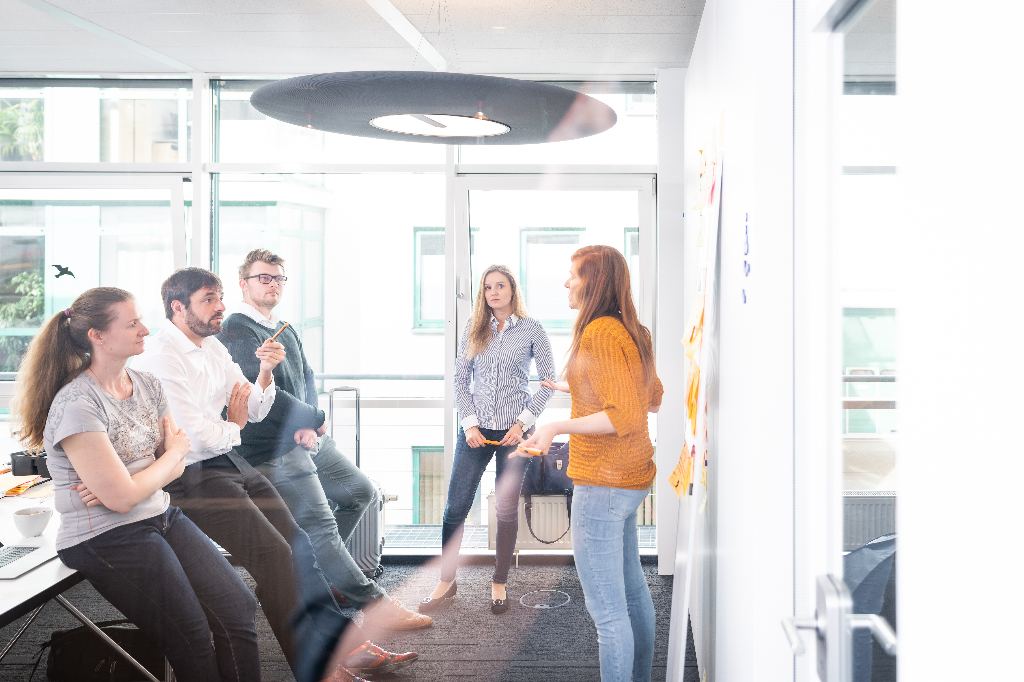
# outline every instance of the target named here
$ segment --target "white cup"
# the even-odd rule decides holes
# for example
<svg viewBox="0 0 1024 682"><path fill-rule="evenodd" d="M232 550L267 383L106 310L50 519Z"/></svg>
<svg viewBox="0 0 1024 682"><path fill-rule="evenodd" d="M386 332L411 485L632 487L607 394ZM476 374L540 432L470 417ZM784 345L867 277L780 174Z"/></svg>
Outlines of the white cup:
<svg viewBox="0 0 1024 682"><path fill-rule="evenodd" d="M42 506L19 509L13 513L14 521L16 527L21 534L26 537L33 537L41 535L48 524L53 512L51 508Z"/></svg>

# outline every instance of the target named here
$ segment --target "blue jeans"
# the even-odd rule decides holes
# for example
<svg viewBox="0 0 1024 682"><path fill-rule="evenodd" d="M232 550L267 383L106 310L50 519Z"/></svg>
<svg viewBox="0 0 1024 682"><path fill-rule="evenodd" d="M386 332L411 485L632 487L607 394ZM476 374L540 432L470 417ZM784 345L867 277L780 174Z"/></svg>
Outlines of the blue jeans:
<svg viewBox="0 0 1024 682"><path fill-rule="evenodd" d="M385 591L363 574L344 544L367 509L376 499L376 488L366 476L339 451L334 440L323 435L316 450L309 451L301 446L256 467L274 486L298 524L309 536L320 568L328 581L338 592L359 607L386 595Z"/></svg>
<svg viewBox="0 0 1024 682"><path fill-rule="evenodd" d="M247 681L261 679L255 625L256 599L237 573L203 533L173 505L161 515L115 528L59 552L62 561L85 576L98 592L155 642L172 666L176 677L183 681Z"/></svg>
<svg viewBox="0 0 1024 682"><path fill-rule="evenodd" d="M598 635L601 682L646 682L650 680L654 647L655 616L652 598L640 562L636 522L636 510L649 491L592 486L576 485L574 489L571 526L576 567L584 594L587 609L595 623Z"/></svg>
<svg viewBox="0 0 1024 682"><path fill-rule="evenodd" d="M477 448L469 447L463 430L460 427L443 517L442 534L442 559L441 580L447 582L455 579L465 520L471 510L481 478L492 457L496 456L496 511L497 523L495 568L492 581L499 584L506 583L518 529L518 506L527 460L519 457L509 458L508 454L517 446L499 446L487 445ZM480 428L481 433L486 440L500 441L508 431Z"/></svg>

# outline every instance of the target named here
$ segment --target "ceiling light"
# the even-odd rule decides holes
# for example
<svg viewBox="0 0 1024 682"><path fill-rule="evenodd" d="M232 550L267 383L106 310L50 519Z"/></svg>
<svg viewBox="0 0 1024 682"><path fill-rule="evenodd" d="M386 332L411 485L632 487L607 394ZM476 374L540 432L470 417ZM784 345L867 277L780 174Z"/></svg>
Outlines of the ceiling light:
<svg viewBox="0 0 1024 682"><path fill-rule="evenodd" d="M589 136L605 131L616 123L616 114L607 105L584 94L549 84L507 78L443 72L409 71L370 71L317 74L281 80L263 85L252 94L251 103L260 112L272 118L309 128L357 136L454 144L522 144L560 141Z"/></svg>
<svg viewBox="0 0 1024 682"><path fill-rule="evenodd" d="M457 116L442 114L400 114L381 116L370 120L370 124L376 128L386 131L410 135L446 137L487 137L506 134L510 131L510 127L502 123L490 120L483 116Z"/></svg>

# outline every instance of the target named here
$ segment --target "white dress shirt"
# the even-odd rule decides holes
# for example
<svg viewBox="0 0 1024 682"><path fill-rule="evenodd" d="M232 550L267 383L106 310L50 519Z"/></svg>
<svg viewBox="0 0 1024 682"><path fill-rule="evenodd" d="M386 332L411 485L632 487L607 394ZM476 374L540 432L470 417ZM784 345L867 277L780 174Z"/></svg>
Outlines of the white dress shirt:
<svg viewBox="0 0 1024 682"><path fill-rule="evenodd" d="M145 352L132 360L131 367L157 375L162 384L172 416L179 428L184 429L191 442L191 450L186 457L186 465L212 458L227 452L241 443L239 426L221 417L236 382L249 383L222 343L213 336L203 338L201 346L196 346L182 331L172 324L146 340ZM248 401L248 421L260 422L269 412L277 393L273 381L264 391L258 383L253 384Z"/></svg>
<svg viewBox="0 0 1024 682"><path fill-rule="evenodd" d="M241 313L247 316L256 322L271 329L276 329L279 319L272 311L269 318L263 315L261 311L247 303L243 302L236 306L235 312Z"/></svg>

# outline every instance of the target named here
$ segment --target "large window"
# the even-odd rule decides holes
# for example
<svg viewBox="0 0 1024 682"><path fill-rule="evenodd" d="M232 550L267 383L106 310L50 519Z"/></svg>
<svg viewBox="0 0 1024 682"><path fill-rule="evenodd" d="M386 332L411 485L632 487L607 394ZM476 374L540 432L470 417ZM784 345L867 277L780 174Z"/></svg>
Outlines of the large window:
<svg viewBox="0 0 1024 682"><path fill-rule="evenodd" d="M104 81L80 79L32 80L0 80L0 161L158 163L186 162L189 158L191 81Z"/></svg>
<svg viewBox="0 0 1024 682"><path fill-rule="evenodd" d="M361 465L366 473L399 499L387 506L387 524L431 523L429 510L443 503L443 491L420 485L409 450L424 443L443 443L444 335L419 333L414 327L415 307L411 293L424 282L436 282L423 309L443 321L443 246L443 231L416 228L444 224L443 178L441 174L377 173L369 174L227 174L217 177L218 266L226 284L228 309L239 300L236 269L245 253L254 248L268 248L284 256L289 277L279 309L282 319L297 321L310 362L322 362L322 372L335 378L324 381L324 389L350 384L362 389L361 434ZM335 434L345 453L354 453L353 406L347 393L337 395ZM424 243L428 279L421 278L410 264L408 245L416 233L438 241ZM422 471L436 471L426 462Z"/></svg>
<svg viewBox="0 0 1024 682"><path fill-rule="evenodd" d="M164 325L159 283L183 263L212 268L223 277L229 313L240 299L236 272L243 255L253 248L267 248L284 256L289 279L278 313L299 330L310 364L323 375L321 403L333 387L356 386L362 394L359 440L362 468L399 501L387 504L388 527L438 524L455 417L445 406L451 387L443 375L465 318L457 320L457 334L449 334L447 310L474 297L481 266L502 262L521 278L529 311L549 324L557 365L564 359L572 319L563 287L570 253L583 244L601 243L623 248L639 281L641 225L653 225L653 209L640 210L656 159L653 84L569 84L607 102L619 116L616 128L582 141L519 147L470 146L447 155L445 145L368 139L325 133L270 120L252 108L248 99L260 82L198 79L0 79L0 371L16 368L27 344L45 318L68 305L84 288L100 284L122 286L137 295L148 325ZM353 394L337 392L333 430L344 451L354 455L357 436ZM529 177L540 179L530 192L468 192L461 180L480 177L485 164L506 183ZM1 180L26 175L69 181L43 190ZM210 88L195 101L210 101L209 110L193 110L193 85ZM486 473L479 492L483 502L493 485L493 471ZM478 500L470 524L486 520L486 510ZM552 405L547 417L568 416L567 404ZM448 267L456 268L458 293L449 289ZM607 183L612 166L626 187ZM207 143L191 159L193 136ZM151 165L117 177L127 168L111 164ZM53 263L75 272L58 278ZM118 186L119 177L146 183ZM174 192L153 187L177 182Z"/></svg>
<svg viewBox="0 0 1024 682"><path fill-rule="evenodd" d="M324 326L324 291L321 285L325 268L325 208L302 200L308 189L300 186L298 193L288 182L278 182L276 176L256 176L244 181L227 181L219 183L220 202L217 206L219 231L217 255L218 270L226 289L225 300L228 306L242 301L238 280L238 268L247 253L255 248L266 248L285 258L285 270L289 277L282 301L276 313L282 319L288 320L300 333L307 358L316 372L323 372Z"/></svg>
<svg viewBox="0 0 1024 682"><path fill-rule="evenodd" d="M51 189L5 188L0 177L0 371L16 371L30 339L49 315L68 306L86 287L105 285L122 287L135 295L147 326L158 329L165 320L159 290L161 282L174 270L172 206L168 190L118 188L112 178L110 188L55 187Z"/></svg>
<svg viewBox="0 0 1024 682"><path fill-rule="evenodd" d="M625 244L624 229L638 229L646 193L633 189L621 189L612 184L606 189L489 189L492 183L489 177L486 189L469 189L469 225L473 233L473 252L470 259L474 297L481 273L491 264L504 264L519 276L528 314L542 321L551 338L556 365L561 365L568 350L575 313L569 307L565 282L568 277L572 254L580 247L591 244L606 244L622 251ZM506 181L494 177L492 186L497 187ZM630 273L639 281L641 273Z"/></svg>

